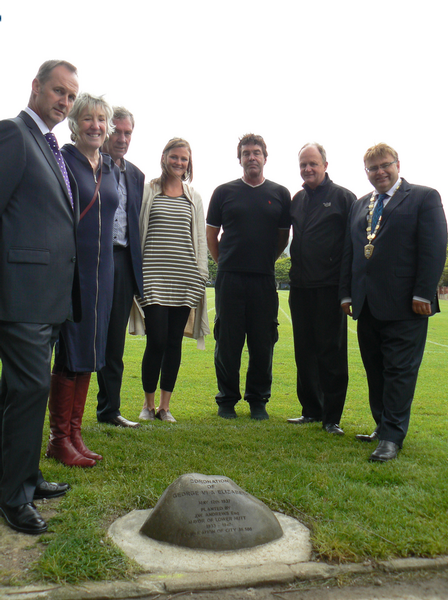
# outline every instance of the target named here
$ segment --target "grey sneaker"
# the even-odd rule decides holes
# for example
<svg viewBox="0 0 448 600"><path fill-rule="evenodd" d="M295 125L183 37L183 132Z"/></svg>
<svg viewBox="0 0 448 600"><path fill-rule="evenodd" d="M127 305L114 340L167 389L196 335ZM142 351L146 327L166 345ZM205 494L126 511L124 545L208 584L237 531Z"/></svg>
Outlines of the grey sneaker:
<svg viewBox="0 0 448 600"><path fill-rule="evenodd" d="M156 418L166 422L176 422L176 420L172 415L169 410L167 412L163 409L158 409L156 414Z"/></svg>
<svg viewBox="0 0 448 600"><path fill-rule="evenodd" d="M147 407L143 408L139 416L139 419L142 420L152 421L155 420L156 415L155 414L155 409L149 410Z"/></svg>

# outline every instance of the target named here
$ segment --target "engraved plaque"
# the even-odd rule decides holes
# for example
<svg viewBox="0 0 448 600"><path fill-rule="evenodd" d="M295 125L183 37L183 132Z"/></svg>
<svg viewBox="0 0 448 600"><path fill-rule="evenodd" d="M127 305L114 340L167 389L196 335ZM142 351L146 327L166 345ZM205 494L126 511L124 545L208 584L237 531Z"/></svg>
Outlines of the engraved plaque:
<svg viewBox="0 0 448 600"><path fill-rule="evenodd" d="M223 476L208 476L194 473L181 476L167 488L157 503L154 509L141 528L140 533L158 541L189 548L217 550L234 550L254 547L281 538L283 532L277 518L265 504L245 491L228 478Z"/></svg>

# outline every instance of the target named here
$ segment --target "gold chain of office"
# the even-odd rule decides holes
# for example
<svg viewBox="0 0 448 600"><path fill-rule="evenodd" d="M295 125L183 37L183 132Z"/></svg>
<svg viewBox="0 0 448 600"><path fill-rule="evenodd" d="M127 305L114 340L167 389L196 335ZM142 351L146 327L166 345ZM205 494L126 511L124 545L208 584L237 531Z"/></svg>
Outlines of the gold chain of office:
<svg viewBox="0 0 448 600"><path fill-rule="evenodd" d="M369 207L369 211L367 219L368 224L366 229L367 235L368 244L364 248L364 256L368 259L372 256L374 248L372 241L375 239L381 223L382 215L379 218L375 228L373 232L371 230L371 225L375 202L375 192L373 192L370 200ZM389 201L401 186L401 181L389 199Z"/></svg>

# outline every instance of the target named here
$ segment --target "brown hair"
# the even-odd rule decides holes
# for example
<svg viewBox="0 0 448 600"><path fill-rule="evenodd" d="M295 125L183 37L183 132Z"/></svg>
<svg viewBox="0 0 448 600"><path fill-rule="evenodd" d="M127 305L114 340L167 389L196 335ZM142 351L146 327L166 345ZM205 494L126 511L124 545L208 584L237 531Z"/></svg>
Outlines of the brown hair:
<svg viewBox="0 0 448 600"><path fill-rule="evenodd" d="M242 146L249 145L249 144L256 145L260 146L262 150L264 157L267 158L268 154L266 144L262 136L253 134L254 133L249 133L240 138L237 148L237 155L239 160L241 160Z"/></svg>
<svg viewBox="0 0 448 600"><path fill-rule="evenodd" d="M70 63L66 61L60 60L48 60L41 65L35 78L43 85L50 79L52 71L58 66L62 66L64 67L76 75L78 75L76 67Z"/></svg>

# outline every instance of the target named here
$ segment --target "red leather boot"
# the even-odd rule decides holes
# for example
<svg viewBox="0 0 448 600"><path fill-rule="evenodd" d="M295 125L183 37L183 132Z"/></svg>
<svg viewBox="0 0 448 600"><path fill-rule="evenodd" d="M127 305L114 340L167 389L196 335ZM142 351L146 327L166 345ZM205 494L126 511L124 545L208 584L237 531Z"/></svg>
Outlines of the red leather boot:
<svg viewBox="0 0 448 600"><path fill-rule="evenodd" d="M49 402L50 436L46 452L46 456L50 458L55 458L61 462L69 466L91 467L95 465L95 461L82 455L73 445L70 438L71 421L75 392L76 380L65 376L61 374L52 373L50 391Z"/></svg>
<svg viewBox="0 0 448 600"><path fill-rule="evenodd" d="M70 432L71 441L76 450L84 456L90 459L97 460L102 460L102 456L88 449L83 440L81 434L81 425L91 376L91 372L85 373L77 373L73 407L71 418L71 434Z"/></svg>

